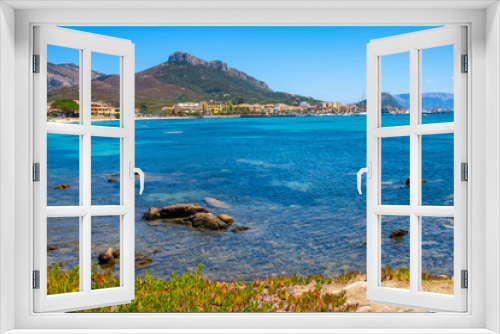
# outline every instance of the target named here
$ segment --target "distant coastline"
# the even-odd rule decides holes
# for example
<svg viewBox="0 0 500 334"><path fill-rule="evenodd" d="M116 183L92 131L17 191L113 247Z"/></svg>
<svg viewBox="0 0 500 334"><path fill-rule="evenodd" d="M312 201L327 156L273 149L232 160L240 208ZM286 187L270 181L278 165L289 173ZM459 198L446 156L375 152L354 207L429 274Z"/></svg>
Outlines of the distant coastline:
<svg viewBox="0 0 500 334"><path fill-rule="evenodd" d="M346 116L364 116L368 114L365 112L358 112L360 113L343 114L339 113L333 114L282 114L284 115L274 114L267 115L259 114L255 114L219 115L188 116L168 116L162 117L158 116L146 117L135 117L135 120L169 120L192 119L221 119L244 118L261 118L286 117L290 118L301 117L323 117ZM47 119L47 122L52 123L74 123L79 120L76 118L56 118L54 119ZM117 121L120 119L100 118L92 118L91 122L102 121ZM438 113L425 113L422 115L426 116L432 114L443 114L454 113L452 112L442 112ZM385 115L398 116L408 116L408 114L388 114Z"/></svg>
<svg viewBox="0 0 500 334"><path fill-rule="evenodd" d="M366 112L360 112L362 113L348 114L291 114L279 115L275 114L271 115L250 115L246 114L236 115L215 115L193 116L170 116L160 117L156 116L150 117L135 117L135 120L166 120L193 119L219 119L246 118L261 118L284 117L292 118L299 117L316 117L347 116L353 116L366 115ZM74 118L57 118L55 119L47 119L47 122L52 123L75 123L80 119ZM101 121L119 121L119 119L97 118L90 119L92 122Z"/></svg>

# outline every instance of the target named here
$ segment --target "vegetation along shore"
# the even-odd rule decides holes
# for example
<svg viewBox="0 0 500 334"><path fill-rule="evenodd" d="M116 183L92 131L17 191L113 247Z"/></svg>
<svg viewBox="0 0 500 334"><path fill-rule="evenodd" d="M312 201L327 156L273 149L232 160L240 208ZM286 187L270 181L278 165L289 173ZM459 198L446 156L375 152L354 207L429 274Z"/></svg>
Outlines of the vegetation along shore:
<svg viewBox="0 0 500 334"><path fill-rule="evenodd" d="M147 271L144 277L137 276L135 282L135 299L128 304L86 310L80 312L415 312L416 310L405 308L370 303L366 298L366 274L359 272L351 272L333 277L316 276L302 277L298 275L286 276L271 275L266 279L247 282L240 281L228 282L207 280L203 276L202 267L200 263L195 273L187 272L180 276L173 272L167 280L153 277ZM57 294L79 291L79 266L64 272L55 265L48 268L47 287L48 294ZM409 289L409 270L404 268L394 269L387 267L382 270L382 286ZM449 277L422 274L422 283L424 291L453 294L453 279ZM108 273L98 273L95 264L92 270L92 289L110 288L119 286L119 278Z"/></svg>

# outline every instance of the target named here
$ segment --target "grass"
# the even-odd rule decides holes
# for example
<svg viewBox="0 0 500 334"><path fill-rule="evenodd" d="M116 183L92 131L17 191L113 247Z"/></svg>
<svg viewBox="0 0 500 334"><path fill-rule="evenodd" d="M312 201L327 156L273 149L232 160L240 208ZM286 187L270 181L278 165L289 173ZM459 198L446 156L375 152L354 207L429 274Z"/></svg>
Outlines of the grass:
<svg viewBox="0 0 500 334"><path fill-rule="evenodd" d="M128 304L85 310L79 312L349 312L356 311L358 304L347 304L346 291L342 291L336 294L326 293L321 294L321 288L326 284L347 284L363 273L357 272L346 273L332 278L316 275L304 277L298 275L286 276L270 276L266 279L247 282L238 281L230 282L211 281L203 278L201 263L194 273L187 272L180 276L173 272L168 280L156 279L146 271L144 277L137 276L135 280L135 299ZM68 271L61 270L58 266L48 267L47 284L48 294L57 294L79 291L79 270L77 266ZM110 274L97 273L95 263L92 269L92 290L120 286L119 278ZM405 268L393 269L387 267L382 270L382 280L409 280L409 270ZM443 280L444 278L431 275L427 275L425 280ZM297 286L309 288L298 293Z"/></svg>

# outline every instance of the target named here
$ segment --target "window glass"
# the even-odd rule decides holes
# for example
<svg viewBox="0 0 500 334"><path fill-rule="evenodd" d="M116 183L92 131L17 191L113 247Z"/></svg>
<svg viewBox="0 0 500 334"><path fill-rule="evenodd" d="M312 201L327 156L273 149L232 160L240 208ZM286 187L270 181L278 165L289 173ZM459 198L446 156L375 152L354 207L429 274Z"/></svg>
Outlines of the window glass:
<svg viewBox="0 0 500 334"><path fill-rule="evenodd" d="M47 122L67 123L78 124L80 120L80 50L64 47L52 45L47 45Z"/></svg>

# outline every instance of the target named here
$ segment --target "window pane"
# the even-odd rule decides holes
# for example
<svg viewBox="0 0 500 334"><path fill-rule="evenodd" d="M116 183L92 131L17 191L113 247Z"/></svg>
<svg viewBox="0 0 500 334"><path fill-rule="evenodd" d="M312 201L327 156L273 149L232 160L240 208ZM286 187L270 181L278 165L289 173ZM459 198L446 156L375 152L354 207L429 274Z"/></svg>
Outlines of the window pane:
<svg viewBox="0 0 500 334"><path fill-rule="evenodd" d="M62 122L79 123L80 113L79 107L80 93L79 85L80 87L80 50L51 45L47 45L47 122Z"/></svg>
<svg viewBox="0 0 500 334"><path fill-rule="evenodd" d="M47 206L76 206L80 205L80 174L79 170L80 166L80 157L79 153L80 141L80 137L77 135L47 134Z"/></svg>
<svg viewBox="0 0 500 334"><path fill-rule="evenodd" d="M409 290L410 288L410 240L409 236L410 222L410 218L405 216L381 216L381 266L382 270L381 281L381 286Z"/></svg>
<svg viewBox="0 0 500 334"><path fill-rule="evenodd" d="M454 49L453 45L432 48L421 50L421 63L422 73L421 82L422 96L421 104L422 118L421 123L424 124L448 122L453 122L454 118Z"/></svg>
<svg viewBox="0 0 500 334"><path fill-rule="evenodd" d="M410 104L409 106L410 80L410 56L408 51L404 53L382 56L381 59L381 113L381 127L404 126L410 124L409 112Z"/></svg>
<svg viewBox="0 0 500 334"><path fill-rule="evenodd" d="M445 217L421 217L422 243L422 291L432 292L436 293L453 294L454 252L454 219Z"/></svg>
<svg viewBox="0 0 500 334"><path fill-rule="evenodd" d="M109 126L120 126L120 120L120 57L118 56L92 52L91 56L92 70L91 101L91 117L93 121L92 125ZM100 121L113 121L111 122L102 122Z"/></svg>
<svg viewBox="0 0 500 334"><path fill-rule="evenodd" d="M92 290L116 287L120 286L119 278L120 276L120 234L121 216L92 216L91 222L92 262L94 268L92 272Z"/></svg>
<svg viewBox="0 0 500 334"><path fill-rule="evenodd" d="M429 205L450 206L454 206L454 134L441 134L437 135L424 135L421 140L422 144L422 164L421 168L422 174L422 205Z"/></svg>
<svg viewBox="0 0 500 334"><path fill-rule="evenodd" d="M120 176L120 152L121 138L96 137L92 137L91 142L92 168L91 205L120 205Z"/></svg>
<svg viewBox="0 0 500 334"><path fill-rule="evenodd" d="M47 263L48 267L47 276L47 295L75 292L79 291L79 286L80 282L79 277L79 243L80 217L69 217L67 218L47 218Z"/></svg>
<svg viewBox="0 0 500 334"><path fill-rule="evenodd" d="M382 200L381 204L386 205L410 205L410 184L409 180L410 170L410 137L392 137L390 138L381 138L381 186Z"/></svg>

